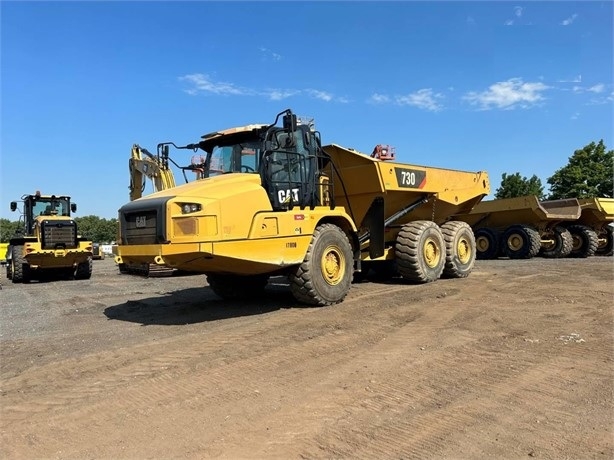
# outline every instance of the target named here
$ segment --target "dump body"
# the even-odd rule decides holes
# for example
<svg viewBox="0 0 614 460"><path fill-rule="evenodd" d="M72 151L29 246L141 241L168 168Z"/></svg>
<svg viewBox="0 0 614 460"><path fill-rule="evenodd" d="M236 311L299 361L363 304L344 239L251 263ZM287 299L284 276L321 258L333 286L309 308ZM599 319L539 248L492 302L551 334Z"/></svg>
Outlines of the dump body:
<svg viewBox="0 0 614 460"><path fill-rule="evenodd" d="M614 222L614 198L591 198L589 199L578 199L581 209L581 215L578 220L578 223L590 226L595 229L599 229Z"/></svg>
<svg viewBox="0 0 614 460"><path fill-rule="evenodd" d="M490 190L488 174L484 172L469 172L376 160L364 154L333 144L323 147L324 151L330 155L338 169L338 174L344 187L337 185L334 193L336 204L346 208L358 225L363 221L376 197L385 197L384 216L385 220L412 204L428 200L394 222L398 225L417 220L431 220L439 224L449 220L452 215L469 212Z"/></svg>
<svg viewBox="0 0 614 460"><path fill-rule="evenodd" d="M519 224L525 224L540 228L545 228L553 224L563 221L574 221L579 218L581 210L577 199L565 199L540 202L536 196L524 196L520 197L483 201L478 204L468 213L457 217L471 225L474 229L486 227L502 230L512 225Z"/></svg>

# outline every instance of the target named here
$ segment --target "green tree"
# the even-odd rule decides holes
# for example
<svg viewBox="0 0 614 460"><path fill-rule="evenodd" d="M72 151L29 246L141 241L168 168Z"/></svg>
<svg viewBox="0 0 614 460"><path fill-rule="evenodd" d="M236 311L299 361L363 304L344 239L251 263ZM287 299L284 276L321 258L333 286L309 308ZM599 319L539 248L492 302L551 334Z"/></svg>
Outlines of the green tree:
<svg viewBox="0 0 614 460"><path fill-rule="evenodd" d="M0 242L4 243L9 242L10 238L14 235L16 231L19 227L19 221L12 222L4 218L0 218Z"/></svg>
<svg viewBox="0 0 614 460"><path fill-rule="evenodd" d="M568 164L555 172L547 181L550 186L550 199L606 197L613 197L614 191L614 150L606 151L605 143L601 139L598 143L592 142L581 149L575 151L569 159Z"/></svg>
<svg viewBox="0 0 614 460"><path fill-rule="evenodd" d="M503 173L500 187L496 189L495 198L499 199L533 195L537 196L539 200L542 200L545 196L541 180L534 174L529 180L525 177L521 177L520 172L509 175Z"/></svg>
<svg viewBox="0 0 614 460"><path fill-rule="evenodd" d="M117 219L105 219L92 215L87 216L73 218L77 224L79 234L88 239L94 242L108 242L115 241L117 236Z"/></svg>

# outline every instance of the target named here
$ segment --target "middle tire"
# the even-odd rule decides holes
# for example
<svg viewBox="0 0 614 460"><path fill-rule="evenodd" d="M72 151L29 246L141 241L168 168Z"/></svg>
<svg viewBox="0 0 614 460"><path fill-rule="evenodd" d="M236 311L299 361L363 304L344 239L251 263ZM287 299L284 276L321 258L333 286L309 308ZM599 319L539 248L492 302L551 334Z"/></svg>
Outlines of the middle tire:
<svg viewBox="0 0 614 460"><path fill-rule="evenodd" d="M404 279L420 283L432 282L439 278L443 272L446 259L446 247L441 230L433 221L416 221L404 225L397 236L395 247L395 254L398 271Z"/></svg>
<svg viewBox="0 0 614 460"><path fill-rule="evenodd" d="M503 234L503 254L511 259L528 259L533 257L538 254L541 246L541 239L537 230L527 225L521 224L508 227Z"/></svg>

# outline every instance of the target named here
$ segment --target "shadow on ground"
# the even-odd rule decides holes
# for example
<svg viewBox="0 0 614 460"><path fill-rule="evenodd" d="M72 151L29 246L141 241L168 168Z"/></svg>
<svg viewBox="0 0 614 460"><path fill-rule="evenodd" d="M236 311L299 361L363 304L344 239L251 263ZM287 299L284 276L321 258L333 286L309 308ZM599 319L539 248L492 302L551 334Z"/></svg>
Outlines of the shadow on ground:
<svg viewBox="0 0 614 460"><path fill-rule="evenodd" d="M104 312L108 319L138 323L145 325L181 325L220 320L231 318L263 314L286 308L306 308L295 300L290 291L288 286L281 283L271 282L265 289L264 294L247 300L223 300L216 296L209 287L190 288L173 291L164 295L136 300L130 300L124 303L106 308Z"/></svg>

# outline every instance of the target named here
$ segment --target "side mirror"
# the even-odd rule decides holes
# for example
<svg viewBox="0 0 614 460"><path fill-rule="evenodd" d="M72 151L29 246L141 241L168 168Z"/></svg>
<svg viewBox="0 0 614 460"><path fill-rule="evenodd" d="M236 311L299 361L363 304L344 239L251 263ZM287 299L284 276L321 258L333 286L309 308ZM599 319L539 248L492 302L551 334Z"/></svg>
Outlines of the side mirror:
<svg viewBox="0 0 614 460"><path fill-rule="evenodd" d="M73 213L77 211L77 207L76 203L71 203L71 210Z"/></svg>
<svg viewBox="0 0 614 460"><path fill-rule="evenodd" d="M14 201L10 203L10 209L13 213L17 208L17 203Z"/></svg>

